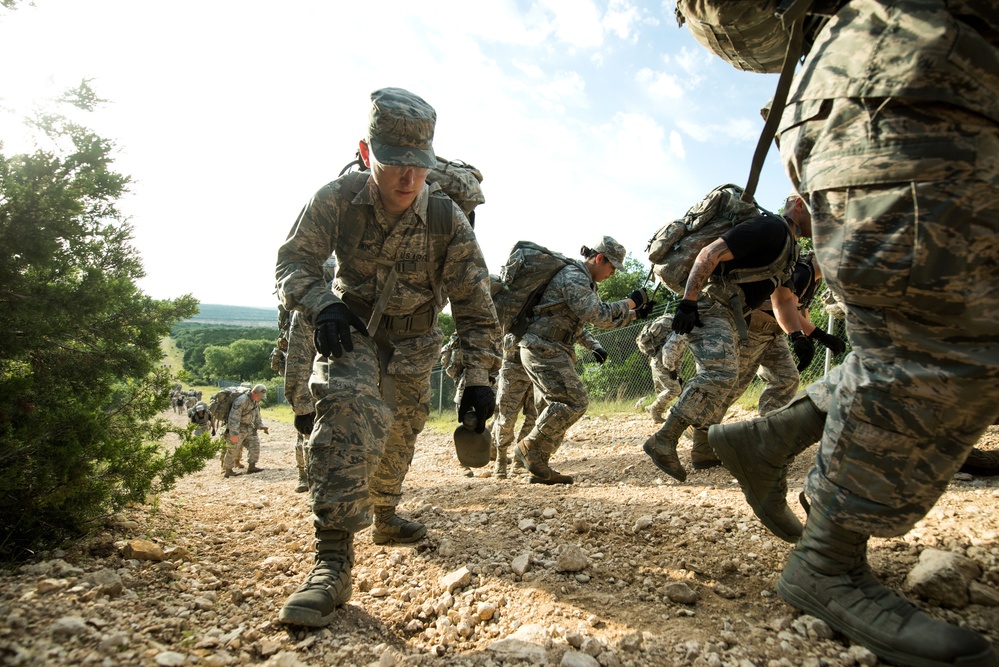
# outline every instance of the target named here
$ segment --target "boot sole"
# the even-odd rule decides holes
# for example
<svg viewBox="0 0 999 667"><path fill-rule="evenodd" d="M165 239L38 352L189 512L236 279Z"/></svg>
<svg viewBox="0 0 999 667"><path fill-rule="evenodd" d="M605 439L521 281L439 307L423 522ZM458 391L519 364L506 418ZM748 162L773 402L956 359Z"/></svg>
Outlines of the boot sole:
<svg viewBox="0 0 999 667"><path fill-rule="evenodd" d="M643 446L644 451L656 467L664 473L681 482L685 482L687 476L685 471L675 471L667 468L659 464L656 460L654 454L654 450L649 445L647 441Z"/></svg>
<svg viewBox="0 0 999 667"><path fill-rule="evenodd" d="M326 615L321 615L314 610L302 607L294 607L284 606L280 611L278 620L283 623L290 625L309 627L325 627L331 622L336 613L336 609Z"/></svg>
<svg viewBox="0 0 999 667"><path fill-rule="evenodd" d="M570 485L574 483L574 479L570 476L563 476L566 480L556 479L545 479L533 476L531 476L528 481L531 484L556 485Z"/></svg>
<svg viewBox="0 0 999 667"><path fill-rule="evenodd" d="M978 654L971 656L964 656L954 661L943 662L907 653L902 653L885 645L878 639L869 635L861 629L848 626L831 613L826 606L817 600L802 587L786 582L782 576L777 583L776 589L779 597L792 606L823 621L832 628L847 636L854 643L861 644L876 654L879 658L892 663L912 667L995 667L995 651L989 648Z"/></svg>
<svg viewBox="0 0 999 667"><path fill-rule="evenodd" d="M518 444L514 449L514 456L523 466L524 470L532 476L532 477L540 480L545 478L538 476L531 468L525 455L521 451ZM519 474L515 472L514 474Z"/></svg>
<svg viewBox="0 0 999 667"><path fill-rule="evenodd" d="M799 521L796 532L786 530L772 519L763 509L763 503L746 481L752 473L752 464L744 465L740 457L741 449L731 446L725 436L717 426L712 426L709 430L709 444L720 459L725 468L735 477L748 503L759 520L776 536L789 543L796 543L801 536L803 528Z"/></svg>
<svg viewBox="0 0 999 667"><path fill-rule="evenodd" d="M958 471L975 476L990 477L995 476L999 476L999 468L993 467L983 467L972 465L966 465L968 464L962 466Z"/></svg>
<svg viewBox="0 0 999 667"><path fill-rule="evenodd" d="M713 460L709 461L704 461L692 462L692 467L697 470L703 470L718 467L722 465L722 462L719 460Z"/></svg>

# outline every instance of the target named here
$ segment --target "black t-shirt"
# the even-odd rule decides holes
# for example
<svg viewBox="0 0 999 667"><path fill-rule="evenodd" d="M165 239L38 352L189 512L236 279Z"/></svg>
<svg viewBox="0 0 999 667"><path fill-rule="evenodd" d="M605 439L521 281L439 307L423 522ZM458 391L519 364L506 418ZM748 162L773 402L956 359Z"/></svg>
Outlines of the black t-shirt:
<svg viewBox="0 0 999 667"><path fill-rule="evenodd" d="M783 250L787 236L787 225L779 218L768 216L761 216L741 223L721 235L735 259L721 263L715 272L723 276L733 269L761 267L766 266L776 260ZM744 300L747 307L758 308L769 298L775 287L771 280L738 284L744 292Z"/></svg>

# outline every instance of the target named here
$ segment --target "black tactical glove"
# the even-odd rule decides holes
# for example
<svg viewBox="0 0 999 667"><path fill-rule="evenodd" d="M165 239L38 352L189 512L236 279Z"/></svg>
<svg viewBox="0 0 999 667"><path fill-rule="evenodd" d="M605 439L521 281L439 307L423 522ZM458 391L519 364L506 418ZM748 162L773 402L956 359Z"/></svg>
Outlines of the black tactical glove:
<svg viewBox="0 0 999 667"><path fill-rule="evenodd" d="M495 405L495 397L492 389L487 386L467 386L463 391L458 410L458 421L464 423L463 417L470 411L474 411L476 418L475 433L482 433L485 428L486 422L493 413Z"/></svg>
<svg viewBox="0 0 999 667"><path fill-rule="evenodd" d="M652 311L655 306L655 302L650 300L646 303L636 308L635 311L638 319L645 319L651 315Z"/></svg>
<svg viewBox="0 0 999 667"><path fill-rule="evenodd" d="M294 425L296 429L301 435L306 436L310 435L314 427L315 413L310 413L302 415L295 415L294 420Z"/></svg>
<svg viewBox="0 0 999 667"><path fill-rule="evenodd" d="M644 287L632 291L627 297L634 302L636 311L637 309L650 301L648 294Z"/></svg>
<svg viewBox="0 0 999 667"><path fill-rule="evenodd" d="M797 369L799 373L809 366L813 359L814 355L814 346L811 340L801 331L796 331L790 335L793 350L798 359Z"/></svg>
<svg viewBox="0 0 999 667"><path fill-rule="evenodd" d="M597 363L602 364L607 360L608 354L605 349L598 345L593 348L591 352L595 359Z"/></svg>
<svg viewBox="0 0 999 667"><path fill-rule="evenodd" d="M316 318L315 325L314 341L317 351L324 356L341 357L344 351L349 352L353 351L353 344L350 332L350 327L354 327L361 335L368 336L365 324L342 302L337 302L323 309Z"/></svg>
<svg viewBox="0 0 999 667"><path fill-rule="evenodd" d="M815 340L830 350L835 355L839 355L845 352L846 346L845 341L837 336L827 333L816 327L812 333L808 334L808 338Z"/></svg>
<svg viewBox="0 0 999 667"><path fill-rule="evenodd" d="M683 299L678 305L672 321L672 330L679 334L687 334L691 332L694 326L702 327L703 325L699 318L698 308L696 300Z"/></svg>

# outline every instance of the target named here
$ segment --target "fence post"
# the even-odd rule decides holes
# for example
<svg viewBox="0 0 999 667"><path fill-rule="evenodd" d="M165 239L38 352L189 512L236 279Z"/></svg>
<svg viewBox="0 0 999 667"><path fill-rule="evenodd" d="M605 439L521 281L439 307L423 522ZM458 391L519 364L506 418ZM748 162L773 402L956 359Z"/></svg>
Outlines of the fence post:
<svg viewBox="0 0 999 667"><path fill-rule="evenodd" d="M832 351L826 347L825 354L824 374L828 374L831 367L832 356ZM830 314L828 318L827 329L827 334L833 335L835 331L835 318Z"/></svg>
<svg viewBox="0 0 999 667"><path fill-rule="evenodd" d="M442 414L442 408L443 386L443 377L444 373L442 367L439 372L438 403L438 415Z"/></svg>

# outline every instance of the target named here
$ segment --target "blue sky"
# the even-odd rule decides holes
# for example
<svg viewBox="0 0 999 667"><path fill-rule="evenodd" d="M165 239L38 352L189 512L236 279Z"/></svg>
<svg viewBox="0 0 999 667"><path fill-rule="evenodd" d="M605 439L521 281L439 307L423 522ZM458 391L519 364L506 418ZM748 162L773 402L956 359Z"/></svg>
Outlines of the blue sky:
<svg viewBox="0 0 999 667"><path fill-rule="evenodd" d="M757 110L772 96L777 76L740 73L702 48L674 21L673 2L618 0L440 0L431 4L375 0L362 3L336 1L178 0L168 4L115 0L38 0L13 12L0 12L0 59L19 66L0 68L0 103L15 114L0 112L0 135L8 153L23 148L15 118L33 102L88 78L110 104L89 119L90 125L118 145L117 169L135 179L124 204L148 275L139 284L153 298L171 298L190 292L202 302L272 307L274 257L303 204L351 159L365 131L369 92L384 86L404 87L424 97L439 113L434 147L441 156L468 161L483 170L486 201L477 211L477 234L490 270L498 269L514 241L528 239L572 255L607 233L621 242L636 259L643 260L646 241L660 224L677 217L715 185L728 182L744 184L762 121ZM756 196L762 205L777 209L791 187L772 148Z"/></svg>

